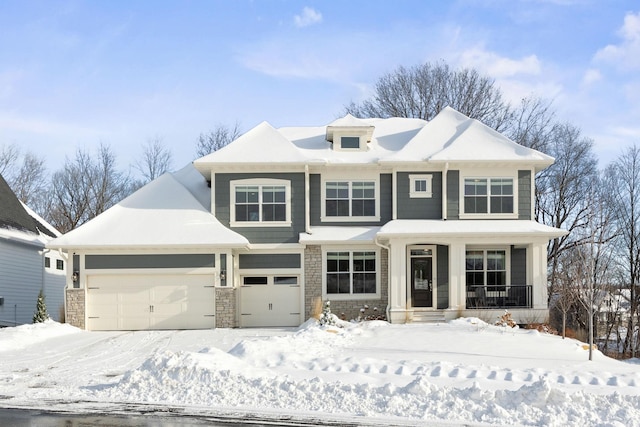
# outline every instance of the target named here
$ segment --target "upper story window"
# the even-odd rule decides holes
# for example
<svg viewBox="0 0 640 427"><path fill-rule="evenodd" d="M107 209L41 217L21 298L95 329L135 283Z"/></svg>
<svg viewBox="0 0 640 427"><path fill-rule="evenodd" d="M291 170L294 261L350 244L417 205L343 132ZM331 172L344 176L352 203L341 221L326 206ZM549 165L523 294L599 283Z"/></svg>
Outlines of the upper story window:
<svg viewBox="0 0 640 427"><path fill-rule="evenodd" d="M432 175L409 175L410 183L410 198L431 198L433 193L432 192Z"/></svg>
<svg viewBox="0 0 640 427"><path fill-rule="evenodd" d="M322 216L323 221L373 221L378 220L379 216L378 184L377 180L328 180L324 182Z"/></svg>
<svg viewBox="0 0 640 427"><path fill-rule="evenodd" d="M359 119L347 114L346 116L331 123L326 129L326 137L327 141L331 142L334 150L341 151L366 151L368 148L368 144L371 140L375 128L365 120Z"/></svg>
<svg viewBox="0 0 640 427"><path fill-rule="evenodd" d="M231 194L234 201L231 205L231 226L265 226L272 225L277 226L290 225L291 221L290 216L290 181L269 179L267 180L239 180L231 182Z"/></svg>
<svg viewBox="0 0 640 427"><path fill-rule="evenodd" d="M463 214L472 214L505 215L510 216L515 214L514 208L515 204L514 179L509 177L498 177L494 178L483 177L481 178L464 178L464 187Z"/></svg>

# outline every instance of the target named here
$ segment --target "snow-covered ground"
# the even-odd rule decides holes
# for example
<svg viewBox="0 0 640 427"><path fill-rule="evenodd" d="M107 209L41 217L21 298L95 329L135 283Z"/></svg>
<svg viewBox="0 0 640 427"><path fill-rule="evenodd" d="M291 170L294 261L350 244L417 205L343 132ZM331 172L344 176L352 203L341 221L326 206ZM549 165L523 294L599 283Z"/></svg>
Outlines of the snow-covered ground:
<svg viewBox="0 0 640 427"><path fill-rule="evenodd" d="M88 332L54 322L0 329L0 407L25 407L81 412L122 411L144 408L194 415L237 416L256 414L265 419L310 419L370 425L447 425L640 426L640 364L609 359L596 351L592 362L588 362L588 351L581 342L527 330L491 326L473 317L442 324L413 325L392 325L378 321L323 328L311 320L298 329L223 329L196 331Z"/></svg>

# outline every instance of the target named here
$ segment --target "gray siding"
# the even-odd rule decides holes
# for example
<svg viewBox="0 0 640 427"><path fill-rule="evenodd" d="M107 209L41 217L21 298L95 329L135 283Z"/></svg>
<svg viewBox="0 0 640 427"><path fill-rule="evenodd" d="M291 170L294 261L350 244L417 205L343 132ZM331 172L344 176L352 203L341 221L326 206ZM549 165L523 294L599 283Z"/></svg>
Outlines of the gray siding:
<svg viewBox="0 0 640 427"><path fill-rule="evenodd" d="M519 170L518 173L518 219L523 220L531 220L531 171L527 170Z"/></svg>
<svg viewBox="0 0 640 427"><path fill-rule="evenodd" d="M459 219L459 205L460 201L459 188L459 171L455 170L451 170L447 172L447 215L448 219Z"/></svg>
<svg viewBox="0 0 640 427"><path fill-rule="evenodd" d="M438 245L437 248L437 309L446 309L449 305L449 251L448 246Z"/></svg>
<svg viewBox="0 0 640 427"><path fill-rule="evenodd" d="M310 174L310 221L312 226L329 225L337 226L372 225L382 225L390 221L392 217L392 199L393 195L392 182L392 174L380 174L380 222L374 222L321 222L321 203L322 199L321 174Z"/></svg>
<svg viewBox="0 0 640 427"><path fill-rule="evenodd" d="M0 309L0 325L9 326L20 324L31 323L36 306L38 294L43 285L43 277L44 259L39 252L40 248L2 240L0 242L0 296L4 297L4 302ZM53 268L55 268L55 260L53 260Z"/></svg>
<svg viewBox="0 0 640 427"><path fill-rule="evenodd" d="M170 254L148 255L86 255L85 260L85 269L131 269L148 268L152 269L169 268L192 268L215 267L215 254Z"/></svg>
<svg viewBox="0 0 640 427"><path fill-rule="evenodd" d="M403 172L397 174L397 215L398 219L442 219L442 172L413 172L409 173ZM410 175L422 175L428 174L432 175L432 192L433 194L431 198L410 198Z"/></svg>
<svg viewBox="0 0 640 427"><path fill-rule="evenodd" d="M267 269L290 268L301 268L301 260L299 254L239 254L239 269Z"/></svg>
<svg viewBox="0 0 640 427"><path fill-rule="evenodd" d="M232 200L230 193L230 182L234 180L263 178L288 180L291 184L291 215L292 225L288 227L234 227L233 230L244 236L252 243L297 243L299 239L299 233L304 232L305 226L305 186L304 173L246 173L226 174L215 174L215 217L224 225L229 227L230 221L230 204Z"/></svg>
<svg viewBox="0 0 640 427"><path fill-rule="evenodd" d="M528 284L526 278L526 248L511 248L511 285L524 285Z"/></svg>

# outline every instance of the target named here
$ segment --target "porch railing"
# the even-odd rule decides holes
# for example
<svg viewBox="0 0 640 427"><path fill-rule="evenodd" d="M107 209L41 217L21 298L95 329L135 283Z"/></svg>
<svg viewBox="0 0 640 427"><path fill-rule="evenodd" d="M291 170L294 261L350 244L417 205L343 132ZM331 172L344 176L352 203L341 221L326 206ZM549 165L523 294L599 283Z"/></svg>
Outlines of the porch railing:
<svg viewBox="0 0 640 427"><path fill-rule="evenodd" d="M466 309L487 309L532 308L532 285L512 285L510 286L467 286Z"/></svg>

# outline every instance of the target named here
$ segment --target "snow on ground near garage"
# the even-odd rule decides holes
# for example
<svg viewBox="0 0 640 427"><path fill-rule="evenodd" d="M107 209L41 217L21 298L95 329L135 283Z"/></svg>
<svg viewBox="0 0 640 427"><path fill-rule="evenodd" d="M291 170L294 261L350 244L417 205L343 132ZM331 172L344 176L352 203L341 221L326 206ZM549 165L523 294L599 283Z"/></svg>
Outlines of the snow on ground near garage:
<svg viewBox="0 0 640 427"><path fill-rule="evenodd" d="M442 424L525 425L640 426L640 364L613 360L596 351L592 363L587 360L588 353L581 342L532 331L491 326L473 317L442 324L416 325L392 325L378 321L324 328L310 320L298 329L224 329L192 331L89 332L53 322L0 329L0 407L32 407L87 412L138 404L182 409L183 413L220 415L250 413L277 419L287 417L338 420L377 425L411 425L438 422Z"/></svg>

